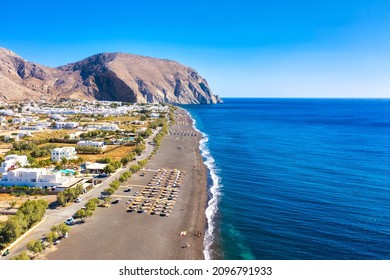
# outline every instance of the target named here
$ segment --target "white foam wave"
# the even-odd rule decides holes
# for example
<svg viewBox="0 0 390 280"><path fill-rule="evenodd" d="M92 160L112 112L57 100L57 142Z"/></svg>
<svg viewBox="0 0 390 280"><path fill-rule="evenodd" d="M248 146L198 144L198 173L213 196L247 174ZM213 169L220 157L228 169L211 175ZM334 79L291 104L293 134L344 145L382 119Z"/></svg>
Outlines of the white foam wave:
<svg viewBox="0 0 390 280"><path fill-rule="evenodd" d="M218 211L218 206L221 194L220 190L222 186L221 182L221 178L217 174L217 170L215 165L215 161L210 152L207 144L209 140L208 135L204 133L197 129L196 124L196 120L192 118L193 122L193 128L197 131L202 134L202 138L199 142L199 148L202 156L205 160L204 163L209 170L212 181L212 185L211 185L209 190L211 195L206 210L207 227L204 238L204 251L203 251L205 259L208 260L212 259L213 252L212 251L212 246L215 241L215 217ZM188 111L187 114L191 117Z"/></svg>

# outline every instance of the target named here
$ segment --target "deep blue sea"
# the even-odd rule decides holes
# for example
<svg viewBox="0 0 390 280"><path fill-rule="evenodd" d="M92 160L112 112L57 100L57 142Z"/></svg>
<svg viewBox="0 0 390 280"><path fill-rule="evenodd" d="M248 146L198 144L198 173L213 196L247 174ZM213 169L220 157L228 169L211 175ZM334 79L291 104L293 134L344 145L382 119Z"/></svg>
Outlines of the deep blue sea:
<svg viewBox="0 0 390 280"><path fill-rule="evenodd" d="M344 99L225 99L223 104L211 105L193 105L184 107L196 121L196 127L206 135L201 144L202 153L210 170L210 199L207 211L208 223L205 245L205 258L230 259L390 259L390 100Z"/></svg>

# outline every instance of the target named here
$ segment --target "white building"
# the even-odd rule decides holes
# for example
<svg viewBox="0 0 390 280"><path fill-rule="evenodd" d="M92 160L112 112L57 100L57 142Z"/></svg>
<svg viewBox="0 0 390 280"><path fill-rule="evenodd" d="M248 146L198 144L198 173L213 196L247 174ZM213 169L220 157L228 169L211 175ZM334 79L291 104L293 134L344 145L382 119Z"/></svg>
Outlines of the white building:
<svg viewBox="0 0 390 280"><path fill-rule="evenodd" d="M51 151L51 158L53 162L58 162L65 158L68 160L74 159L78 156L76 156L76 151L74 147L63 147L61 148L56 148Z"/></svg>
<svg viewBox="0 0 390 280"><path fill-rule="evenodd" d="M42 188L47 187L59 187L70 181L74 177L68 176L62 176L60 172L54 172L44 168L19 168L2 174L2 178L0 182L0 185L7 186L25 186Z"/></svg>
<svg viewBox="0 0 390 280"><path fill-rule="evenodd" d="M73 129L78 127L79 125L79 123L77 122L56 122L56 128L59 129Z"/></svg>
<svg viewBox="0 0 390 280"><path fill-rule="evenodd" d="M13 154L5 157L5 161L2 162L0 168L0 173L8 172L9 171L16 168L21 167L22 167L28 164L27 156L25 155L17 155Z"/></svg>
<svg viewBox="0 0 390 280"><path fill-rule="evenodd" d="M12 119L12 123L17 124L27 123L26 122L26 118L22 117L17 117Z"/></svg>
<svg viewBox="0 0 390 280"><path fill-rule="evenodd" d="M46 126L41 124L36 124L38 125L34 125L28 126L29 125L21 126L20 129L23 130L33 130L37 131L46 129Z"/></svg>
<svg viewBox="0 0 390 280"><path fill-rule="evenodd" d="M14 139L15 143L16 142L20 141L20 139L19 135L14 135L10 134L12 135L5 135L4 137L4 141L13 141L10 139Z"/></svg>
<svg viewBox="0 0 390 280"><path fill-rule="evenodd" d="M150 116L152 118L159 118L160 114L156 113L151 113Z"/></svg>
<svg viewBox="0 0 390 280"><path fill-rule="evenodd" d="M97 148L105 149L106 147L104 143L105 142L93 141L90 140L86 141L81 141L77 142L77 145L80 146L89 146Z"/></svg>
<svg viewBox="0 0 390 280"><path fill-rule="evenodd" d="M88 125L86 128L86 130L92 130L90 129L96 130L109 131L113 131L120 130L117 124L95 124L93 125Z"/></svg>

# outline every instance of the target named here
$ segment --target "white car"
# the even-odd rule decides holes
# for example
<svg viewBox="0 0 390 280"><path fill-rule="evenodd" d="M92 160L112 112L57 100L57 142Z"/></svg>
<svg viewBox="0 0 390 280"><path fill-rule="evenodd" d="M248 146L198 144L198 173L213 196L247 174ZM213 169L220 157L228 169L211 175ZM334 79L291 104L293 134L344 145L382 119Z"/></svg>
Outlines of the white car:
<svg viewBox="0 0 390 280"><path fill-rule="evenodd" d="M74 223L74 219L75 218L72 217L68 218L65 222L66 225L73 225Z"/></svg>
<svg viewBox="0 0 390 280"><path fill-rule="evenodd" d="M76 203L80 203L84 198L82 197L80 197L75 200Z"/></svg>

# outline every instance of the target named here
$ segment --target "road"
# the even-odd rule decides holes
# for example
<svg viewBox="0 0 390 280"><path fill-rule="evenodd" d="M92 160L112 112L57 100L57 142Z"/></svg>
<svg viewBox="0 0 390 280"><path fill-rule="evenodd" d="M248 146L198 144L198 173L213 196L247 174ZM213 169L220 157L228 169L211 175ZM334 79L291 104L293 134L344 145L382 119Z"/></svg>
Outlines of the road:
<svg viewBox="0 0 390 280"><path fill-rule="evenodd" d="M154 145L149 144L154 138L161 129L159 126L155 131L150 137L146 139L145 149L141 155L136 157L134 161L130 162L127 166L119 169L99 185L96 186L90 191L84 195L84 201L80 203L73 203L66 207L60 207L56 209L48 209L46 212L46 219L38 226L32 231L28 233L10 250L10 254L5 257L1 257L0 260L10 259L15 256L26 250L27 243L32 240L40 239L43 235L49 233L52 226L58 224L62 223L68 218L75 214L80 208L84 206L85 202L91 198L98 197L103 190L108 187L111 182L116 179L120 177L124 172L128 170L127 167L135 163L140 160L148 158L151 154L154 148Z"/></svg>

